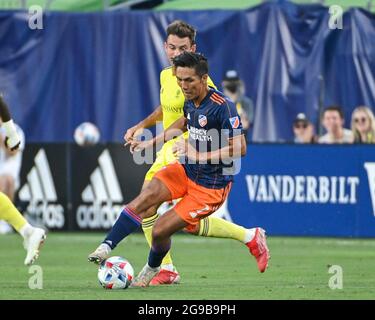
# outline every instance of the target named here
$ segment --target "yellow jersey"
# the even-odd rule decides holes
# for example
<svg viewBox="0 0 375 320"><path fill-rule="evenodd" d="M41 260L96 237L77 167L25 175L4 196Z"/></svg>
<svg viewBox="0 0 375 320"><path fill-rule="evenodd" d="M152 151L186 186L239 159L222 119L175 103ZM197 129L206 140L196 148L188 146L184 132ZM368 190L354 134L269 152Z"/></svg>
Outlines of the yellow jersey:
<svg viewBox="0 0 375 320"><path fill-rule="evenodd" d="M183 116L183 109L185 98L181 89L178 84L175 76L173 73L173 67L168 67L163 70L160 74L160 82L161 86L160 93L160 101L163 113L163 129L166 129L177 120ZM216 87L209 76L208 79L208 85L216 89Z"/></svg>

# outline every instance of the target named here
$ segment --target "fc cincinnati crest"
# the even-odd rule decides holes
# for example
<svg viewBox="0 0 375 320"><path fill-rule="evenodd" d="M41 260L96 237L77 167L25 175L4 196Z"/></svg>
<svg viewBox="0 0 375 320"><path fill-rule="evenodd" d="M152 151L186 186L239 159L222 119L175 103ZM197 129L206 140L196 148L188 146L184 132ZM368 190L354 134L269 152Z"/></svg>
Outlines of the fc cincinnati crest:
<svg viewBox="0 0 375 320"><path fill-rule="evenodd" d="M198 120L200 126L203 127L207 124L207 117L204 115L199 115Z"/></svg>
<svg viewBox="0 0 375 320"><path fill-rule="evenodd" d="M233 129L235 129L239 127L240 121L238 116L234 117L233 117L229 119L230 121L230 123Z"/></svg>

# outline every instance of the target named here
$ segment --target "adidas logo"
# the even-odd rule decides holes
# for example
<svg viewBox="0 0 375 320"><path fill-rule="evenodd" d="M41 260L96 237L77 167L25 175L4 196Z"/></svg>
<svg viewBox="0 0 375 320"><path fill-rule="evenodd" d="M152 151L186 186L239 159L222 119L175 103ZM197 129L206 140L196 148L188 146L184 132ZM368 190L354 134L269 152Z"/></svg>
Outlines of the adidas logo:
<svg viewBox="0 0 375 320"><path fill-rule="evenodd" d="M90 182L84 190L81 195L83 202L91 204L83 204L77 207L76 217L77 223L80 228L88 228L92 229L101 228L111 228L114 223L117 219L118 215L121 211L123 206L123 198L120 186L109 151L106 148L98 158L99 166L93 172L90 177ZM116 206L112 204L116 202Z"/></svg>
<svg viewBox="0 0 375 320"><path fill-rule="evenodd" d="M57 204L50 204L57 201L57 195L50 168L44 148L38 151L34 161L35 165L27 175L27 181L21 188L18 195L19 195L20 200L30 202L25 213L39 221L43 221L43 224L48 228L63 228L65 222L63 205Z"/></svg>
<svg viewBox="0 0 375 320"><path fill-rule="evenodd" d="M109 201L116 202L122 202L123 199L120 187L119 182L116 175L113 163L108 150L106 148L100 156L98 160L99 164L99 167L95 169L90 178L90 184L86 187L82 193L82 197L83 201L88 202L92 202L96 201L101 202L105 202Z"/></svg>

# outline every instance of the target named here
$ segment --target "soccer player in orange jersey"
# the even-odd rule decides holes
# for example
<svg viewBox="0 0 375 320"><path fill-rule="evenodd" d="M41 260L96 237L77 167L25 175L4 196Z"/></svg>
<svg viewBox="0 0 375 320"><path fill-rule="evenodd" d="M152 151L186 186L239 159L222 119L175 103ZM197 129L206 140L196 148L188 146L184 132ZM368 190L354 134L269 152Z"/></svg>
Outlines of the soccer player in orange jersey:
<svg viewBox="0 0 375 320"><path fill-rule="evenodd" d="M115 245L124 238L138 228L144 219L149 217L149 209L166 201L182 198L175 206L156 221L152 234L152 244L148 262L134 281L134 286L148 286L154 277L159 273L162 260L169 251L170 247L170 236L179 230L195 231L199 225L200 221L215 212L225 201L230 190L233 177L233 157L243 156L246 152L246 143L241 130L242 126L235 105L222 94L207 85L208 71L207 60L201 55L190 52L185 52L173 59L175 68L176 77L186 99L183 110L184 116L177 120L164 132L149 142L133 142L133 148L140 151L158 142L172 139L177 132L189 131L189 142L183 140L174 143L173 150L176 156L186 156L183 165L177 161L164 167L157 172L147 187L143 189L138 197L126 205L112 229L103 242ZM269 258L269 251L266 244L265 231L261 228L255 228L255 233L253 237L247 244L251 253L256 259L260 272L264 272L267 267ZM95 251L91 256L93 261L97 255ZM222 136L222 128L227 135ZM211 130L216 130L218 134L213 134ZM200 152L201 146L205 151Z"/></svg>

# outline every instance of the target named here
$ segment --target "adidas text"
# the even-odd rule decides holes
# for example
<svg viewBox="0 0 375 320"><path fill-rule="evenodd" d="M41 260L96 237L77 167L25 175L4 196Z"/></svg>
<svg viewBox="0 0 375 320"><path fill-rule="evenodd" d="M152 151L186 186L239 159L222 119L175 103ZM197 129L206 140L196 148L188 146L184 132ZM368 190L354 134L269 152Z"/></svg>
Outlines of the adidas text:
<svg viewBox="0 0 375 320"><path fill-rule="evenodd" d="M47 228L52 228L63 229L65 221L64 213L64 209L62 205L58 204L51 204L44 202L37 204L31 201L27 208L27 213L39 221L40 219Z"/></svg>
<svg viewBox="0 0 375 320"><path fill-rule="evenodd" d="M119 205L105 204L103 205L96 202L91 205L80 205L78 208L76 217L78 226L81 228L86 228L95 229L104 228L108 229L112 227L122 209L123 205Z"/></svg>

